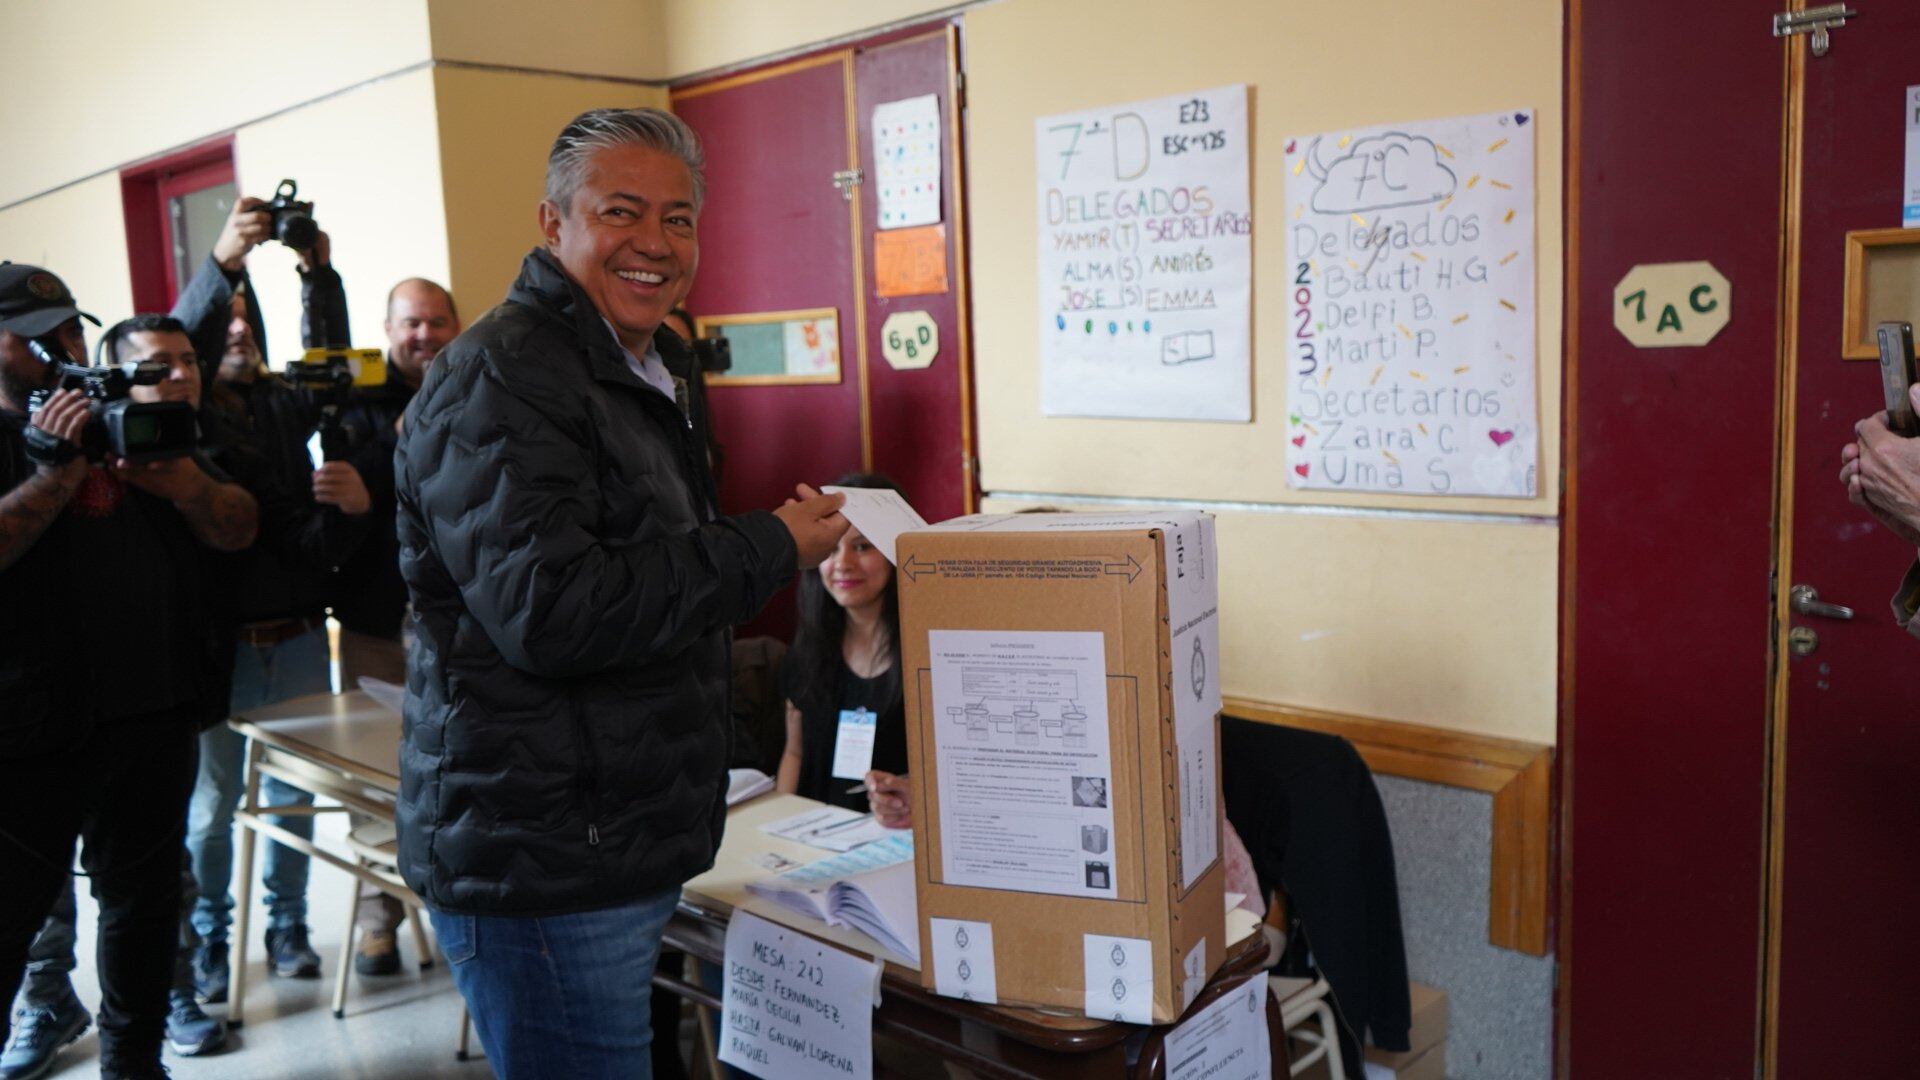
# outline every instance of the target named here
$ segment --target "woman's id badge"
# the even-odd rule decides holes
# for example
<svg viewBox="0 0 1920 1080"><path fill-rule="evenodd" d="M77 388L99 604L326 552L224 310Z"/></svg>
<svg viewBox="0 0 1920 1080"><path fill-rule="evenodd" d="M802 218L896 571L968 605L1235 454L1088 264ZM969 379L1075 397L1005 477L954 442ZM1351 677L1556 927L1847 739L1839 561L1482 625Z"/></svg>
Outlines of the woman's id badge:
<svg viewBox="0 0 1920 1080"><path fill-rule="evenodd" d="M878 715L863 708L840 711L832 775L835 779L862 780L870 769L877 728Z"/></svg>

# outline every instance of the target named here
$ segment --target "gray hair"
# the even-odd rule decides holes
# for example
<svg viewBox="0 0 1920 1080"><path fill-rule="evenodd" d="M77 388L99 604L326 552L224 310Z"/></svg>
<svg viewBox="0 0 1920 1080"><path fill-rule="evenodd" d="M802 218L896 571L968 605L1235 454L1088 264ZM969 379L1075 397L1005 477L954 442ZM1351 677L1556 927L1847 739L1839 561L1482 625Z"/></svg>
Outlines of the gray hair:
<svg viewBox="0 0 1920 1080"><path fill-rule="evenodd" d="M574 197L583 182L589 161L597 151L623 145L640 145L674 156L684 163L691 174L694 206L697 210L704 201L704 154L696 134L678 117L658 108L645 107L629 109L607 108L588 110L570 121L555 140L548 159L544 197L555 204L563 214L569 214Z"/></svg>

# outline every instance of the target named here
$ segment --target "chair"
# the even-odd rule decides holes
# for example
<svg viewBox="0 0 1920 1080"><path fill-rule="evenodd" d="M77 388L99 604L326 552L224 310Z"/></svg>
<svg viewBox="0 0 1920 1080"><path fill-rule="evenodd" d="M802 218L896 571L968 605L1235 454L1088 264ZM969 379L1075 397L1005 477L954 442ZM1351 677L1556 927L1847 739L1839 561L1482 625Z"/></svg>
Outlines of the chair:
<svg viewBox="0 0 1920 1080"><path fill-rule="evenodd" d="M418 966L422 971L434 965L433 955L422 924L424 916L417 898L405 885L397 872L397 844L393 822L374 819L359 823L347 835L346 842L358 865L379 877L402 897L418 956ZM332 1010L335 1018L343 1018L350 970L356 944L361 880L350 876L348 885L351 892L336 979ZM464 1052L465 1032L463 1023L462 1048Z"/></svg>
<svg viewBox="0 0 1920 1080"><path fill-rule="evenodd" d="M1289 1076L1298 1076L1324 1057L1328 1063L1328 1074L1337 1080L1346 1076L1336 1020L1327 1000L1332 988L1324 976L1312 979L1269 976L1269 982L1280 1009L1283 1030L1289 1037L1298 1038L1312 1049L1289 1064ZM1302 1027L1308 1019L1318 1020L1318 1032Z"/></svg>

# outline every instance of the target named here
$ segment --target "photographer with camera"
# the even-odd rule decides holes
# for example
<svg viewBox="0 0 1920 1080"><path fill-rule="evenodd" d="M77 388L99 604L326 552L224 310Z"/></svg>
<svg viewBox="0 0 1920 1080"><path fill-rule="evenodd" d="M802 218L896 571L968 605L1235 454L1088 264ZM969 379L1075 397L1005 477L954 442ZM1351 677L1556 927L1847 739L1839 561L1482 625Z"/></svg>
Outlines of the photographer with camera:
<svg viewBox="0 0 1920 1080"><path fill-rule="evenodd" d="M274 202L239 198L207 260L176 302L173 314L186 327L205 372L212 368L203 415L239 432L264 460L275 484L311 507L328 507L334 518L358 518L358 535L366 536L371 497L359 473L346 461L325 462L316 468L306 446L320 415L313 396L265 367L263 324L246 271L246 258L256 245L273 238L297 248L303 285L303 331L308 347L344 345L350 340L343 286L330 261L330 239L312 224L311 205L291 202L288 182ZM268 545L249 551L237 598L240 626L233 656L232 713L331 689L330 656L325 623L334 565L291 557ZM200 893L192 922L203 942L193 967L199 996L207 1003L226 1000L234 814L243 788L244 739L222 724L202 736L199 780L192 801L188 844ZM272 974L316 979L321 962L308 943L306 894L310 862L307 855L270 841L261 875L269 908L266 936ZM263 791L269 803L308 805L312 795L268 777ZM311 836L311 816L289 814L268 819L300 836Z"/></svg>
<svg viewBox="0 0 1920 1080"><path fill-rule="evenodd" d="M0 829L9 888L0 891L0 995L11 1001L29 945L68 878L76 841L84 837L82 862L100 904L101 1054L103 1076L164 1077L159 1061L181 896L179 861L199 723L222 710L209 596L212 553L246 548L258 528L256 501L185 446L155 443L151 421L174 410L127 408L125 383L104 372L63 389L86 351L74 299L59 278L37 267L0 264L0 560ZM66 1023L75 1035L87 1022L78 1005L63 1017L31 1015L26 1024ZM132 375L146 406L156 371Z"/></svg>
<svg viewBox="0 0 1920 1080"><path fill-rule="evenodd" d="M203 412L198 446L213 464L254 496L259 506L259 529L254 545L245 551L218 557L210 595L218 682L210 699L223 703L229 700L239 601L258 562L254 547L277 553L286 561L333 566L362 541L366 526L283 490L275 481L266 460L215 412ZM31 951L18 1003L19 1014L44 1016L52 1022L22 1031L0 1060L0 1080L39 1074L28 1070L48 1064L77 1013L84 1027L85 1014L74 994L69 976L75 965L75 907L70 885L57 901ZM201 370L181 323L165 315L139 315L116 324L102 336L99 358L115 370L144 365L165 372L156 383L132 387L129 395L137 403L175 402L197 413L203 405ZM185 1057L209 1053L225 1044L224 1026L206 1016L196 1001L192 964L199 942L190 920L199 889L190 871L184 875L180 939L184 943L177 961L165 1027L168 1046ZM225 722L225 707L210 712L200 725L202 731Z"/></svg>
<svg viewBox="0 0 1920 1080"><path fill-rule="evenodd" d="M383 385L355 388L338 418L343 457L362 475L371 494L373 523L366 542L338 568L332 613L341 625L339 642L341 685L350 690L365 676L404 686L406 680L403 629L409 597L400 573L393 482L393 455L402 416L436 357L462 330L454 299L443 286L423 278L407 278L390 289L384 326L387 338L386 379ZM376 888L362 884L356 922L360 933L353 959L355 971L362 976L389 976L401 970L396 932L405 915L404 906Z"/></svg>

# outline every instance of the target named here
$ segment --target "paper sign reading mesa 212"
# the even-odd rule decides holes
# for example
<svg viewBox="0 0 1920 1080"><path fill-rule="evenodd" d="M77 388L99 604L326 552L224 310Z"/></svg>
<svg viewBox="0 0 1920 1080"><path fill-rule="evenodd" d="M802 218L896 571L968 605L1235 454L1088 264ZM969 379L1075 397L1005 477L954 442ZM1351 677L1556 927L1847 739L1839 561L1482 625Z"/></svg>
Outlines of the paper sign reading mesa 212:
<svg viewBox="0 0 1920 1080"><path fill-rule="evenodd" d="M761 1077L824 1078L871 1077L872 1012L879 973L877 961L861 958L741 911L735 911L726 935L723 1021L720 1039L720 1059Z"/></svg>

